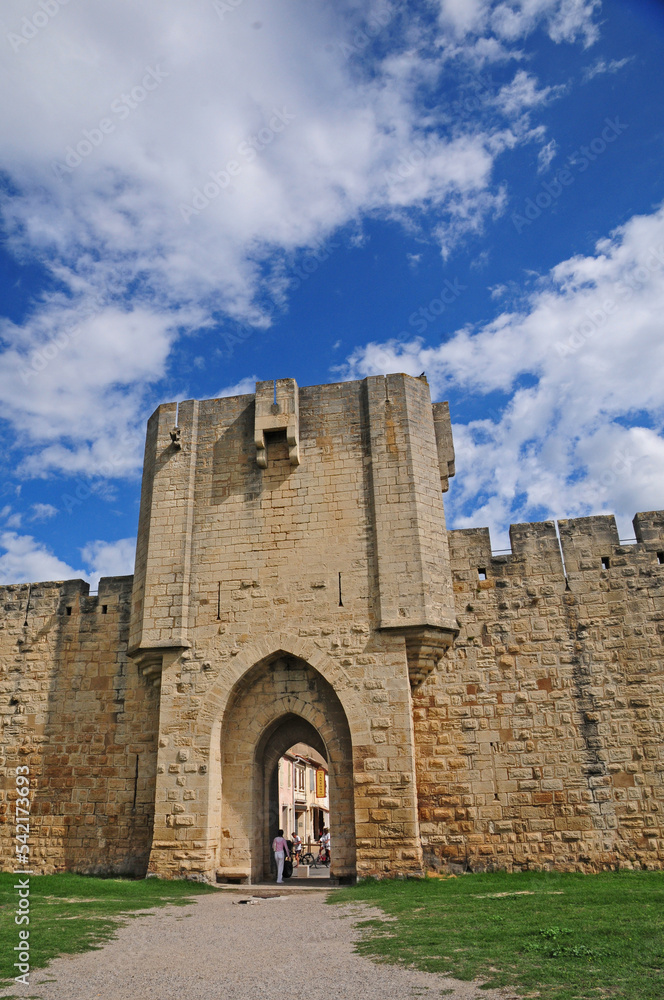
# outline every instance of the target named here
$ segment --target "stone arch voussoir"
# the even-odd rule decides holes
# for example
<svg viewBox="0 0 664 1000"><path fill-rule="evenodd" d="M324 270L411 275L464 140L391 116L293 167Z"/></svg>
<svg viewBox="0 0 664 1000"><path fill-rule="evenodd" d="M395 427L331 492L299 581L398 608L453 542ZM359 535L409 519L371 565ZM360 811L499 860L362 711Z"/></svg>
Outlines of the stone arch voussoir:
<svg viewBox="0 0 664 1000"><path fill-rule="evenodd" d="M201 729L208 732L210 739L215 739L231 697L246 674L262 662L267 662L281 654L303 660L331 685L340 702L351 732L351 739L357 725L366 725L366 714L361 702L359 684L354 682L336 660L310 640L282 633L269 639L263 639L241 649L239 653L223 666L206 696L206 720L201 720Z"/></svg>

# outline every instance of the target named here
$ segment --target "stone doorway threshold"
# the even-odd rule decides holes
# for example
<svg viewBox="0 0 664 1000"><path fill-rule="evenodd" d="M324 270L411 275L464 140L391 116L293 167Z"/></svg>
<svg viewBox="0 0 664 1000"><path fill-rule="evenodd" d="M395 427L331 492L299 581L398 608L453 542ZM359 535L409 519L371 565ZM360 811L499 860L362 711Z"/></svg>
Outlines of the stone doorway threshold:
<svg viewBox="0 0 664 1000"><path fill-rule="evenodd" d="M314 878L293 878L286 880L278 886L274 880L269 880L252 883L245 883L241 885L229 883L217 883L215 887L226 892L231 891L245 895L252 895L253 893L290 894L294 892L329 890L337 888L337 884L328 877Z"/></svg>

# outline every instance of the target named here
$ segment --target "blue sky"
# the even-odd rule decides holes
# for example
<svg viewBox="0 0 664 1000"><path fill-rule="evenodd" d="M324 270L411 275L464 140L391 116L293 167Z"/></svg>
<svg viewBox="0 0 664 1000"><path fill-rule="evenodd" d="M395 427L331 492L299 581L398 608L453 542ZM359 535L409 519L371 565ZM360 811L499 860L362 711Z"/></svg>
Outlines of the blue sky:
<svg viewBox="0 0 664 1000"><path fill-rule="evenodd" d="M410 3L302 0L141 0L140 5L120 0L5 0L0 15L2 105L0 135L1 284L0 395L4 450L0 503L0 577L3 583L82 577L132 572L145 420L160 402L253 391L253 380L289 376L306 385L396 371L428 375L434 399L450 399L458 467L445 503L451 527L490 526L494 549L505 548L509 523L610 512L617 515L621 537L630 537L633 513L664 506L663 376L664 372L664 142L662 65L664 4L589 0L432 0Z"/></svg>

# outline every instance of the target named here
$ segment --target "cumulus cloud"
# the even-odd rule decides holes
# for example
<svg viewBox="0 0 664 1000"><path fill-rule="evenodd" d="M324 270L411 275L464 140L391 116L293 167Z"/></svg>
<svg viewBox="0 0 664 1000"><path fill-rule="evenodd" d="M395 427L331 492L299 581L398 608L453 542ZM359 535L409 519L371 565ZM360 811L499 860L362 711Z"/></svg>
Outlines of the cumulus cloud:
<svg viewBox="0 0 664 1000"><path fill-rule="evenodd" d="M83 571L74 569L54 555L50 549L30 535L19 535L15 532L5 531L0 534L0 549L4 550L0 556L0 580L2 584L24 583L81 578L85 575Z"/></svg>
<svg viewBox="0 0 664 1000"><path fill-rule="evenodd" d="M80 551L85 568L75 568L56 557L48 546L31 535L20 535L14 531L5 531L0 534L0 583L6 584L79 579L87 580L95 591L102 576L131 575L134 570L136 538L126 538L113 542L98 540L90 542Z"/></svg>
<svg viewBox="0 0 664 1000"><path fill-rule="evenodd" d="M546 87L538 89L537 80L524 70L519 70L510 83L501 88L495 99L498 107L508 116L514 116L539 105L547 103L555 97L559 96L564 91L564 87Z"/></svg>
<svg viewBox="0 0 664 1000"><path fill-rule="evenodd" d="M145 307L102 303L93 308L81 298L73 302L53 293L20 327L8 320L0 321L0 334L6 345L0 368L0 394L4 418L14 426L13 442L26 450L19 470L26 475L42 475L53 469L112 477L124 475L139 468L143 435L144 402L150 385L165 372L167 358L175 336L174 318Z"/></svg>
<svg viewBox="0 0 664 1000"><path fill-rule="evenodd" d="M255 393L255 385L258 380L256 376L252 375L244 378L232 385L221 388L216 394L217 397L230 397L240 395L251 394Z"/></svg>
<svg viewBox="0 0 664 1000"><path fill-rule="evenodd" d="M458 38L477 37L489 40L493 34L506 42L513 42L523 38L541 25L555 43L579 41L587 47L597 39L597 26L593 16L600 6L599 0L535 0L512 0L508 3L488 0L440 0L440 24Z"/></svg>
<svg viewBox="0 0 664 1000"><path fill-rule="evenodd" d="M97 540L88 543L81 551L82 558L89 569L85 576L90 582L92 589L97 589L100 577L131 575L134 571L136 544L136 537L131 538L125 538L112 542Z"/></svg>
<svg viewBox="0 0 664 1000"><path fill-rule="evenodd" d="M505 523L604 512L617 513L622 535L631 535L630 519L637 510L660 506L664 488L664 407L661 386L664 352L660 318L664 310L664 207L651 215L636 217L597 244L595 254L563 261L535 283L519 310L501 314L483 327L458 329L445 343L432 347L419 340L369 343L353 352L340 374L351 379L395 370L414 375L426 370L435 398L451 398L454 419L454 396L495 394L494 410L484 419L454 424L458 473L448 503L456 527L489 524L497 541L506 544Z"/></svg>
<svg viewBox="0 0 664 1000"><path fill-rule="evenodd" d="M0 107L2 135L0 202L9 250L48 269L51 288L20 323L4 322L0 391L3 412L26 455L20 472L124 476L137 473L150 386L167 372L176 342L187 332L237 323L262 328L287 301L295 254L324 241L337 230L370 215L423 225L445 252L504 208L506 194L492 174L497 156L530 138L515 119L552 96L526 73L518 74L500 97L507 124L451 123L446 109L433 113L421 96L438 83L452 38L458 59L473 63L522 57L515 44L541 24L555 41L592 40L594 3L589 0L540 0L510 4L443 0L440 38L416 18L399 30L401 11L395 6L384 26L377 14L371 37L383 30L378 55L358 31L358 5L300 0L288 5L255 0L222 15L212 2L184 6L174 0L63 5L45 25L25 36L22 0L5 0L0 30L10 42L0 70L0 86L13 97ZM494 96L489 90L480 97L489 106Z"/></svg>
<svg viewBox="0 0 664 1000"><path fill-rule="evenodd" d="M31 505L30 511L31 509L30 521L44 521L49 520L58 513L58 509L53 504L37 502Z"/></svg>

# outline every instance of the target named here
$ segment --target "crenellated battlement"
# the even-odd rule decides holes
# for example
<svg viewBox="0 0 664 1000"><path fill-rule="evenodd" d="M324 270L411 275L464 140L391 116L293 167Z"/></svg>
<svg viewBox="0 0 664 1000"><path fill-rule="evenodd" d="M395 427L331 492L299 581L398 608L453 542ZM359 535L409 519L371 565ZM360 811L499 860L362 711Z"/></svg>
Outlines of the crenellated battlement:
<svg viewBox="0 0 664 1000"><path fill-rule="evenodd" d="M456 529L449 532L451 564L455 578L469 582L479 579L510 576L548 574L551 583L570 583L578 574L597 573L619 567L646 568L664 564L664 510L636 514L633 520L636 541L627 543L620 541L614 515L600 515L558 521L558 535L554 521L513 524L509 529L511 552L499 553L492 551L489 528Z"/></svg>
<svg viewBox="0 0 664 1000"><path fill-rule="evenodd" d="M120 604L129 605L133 581L133 575L101 578L97 592L90 595L90 584L81 579L0 586L0 603L6 628L18 627L33 628L36 622L54 616L51 626L61 617L76 617L80 614L106 614Z"/></svg>

